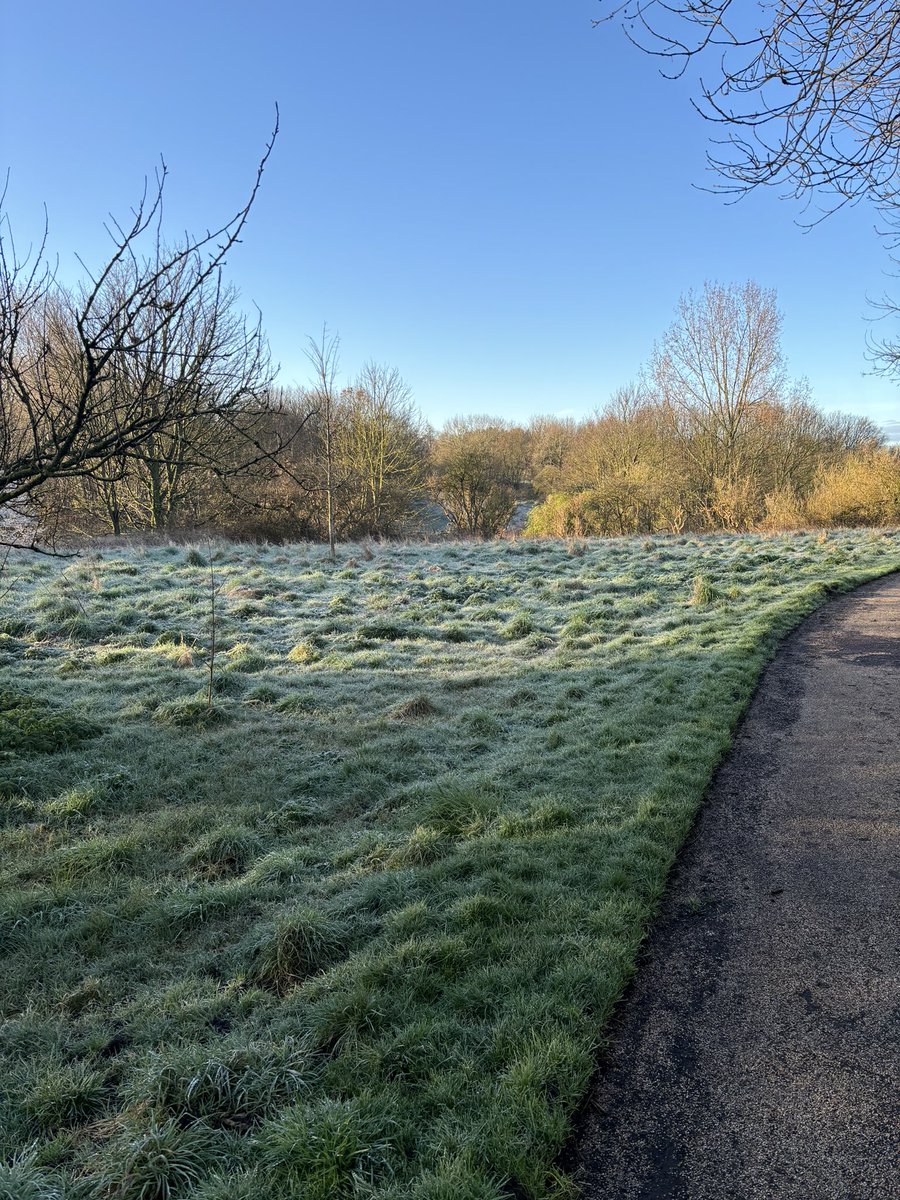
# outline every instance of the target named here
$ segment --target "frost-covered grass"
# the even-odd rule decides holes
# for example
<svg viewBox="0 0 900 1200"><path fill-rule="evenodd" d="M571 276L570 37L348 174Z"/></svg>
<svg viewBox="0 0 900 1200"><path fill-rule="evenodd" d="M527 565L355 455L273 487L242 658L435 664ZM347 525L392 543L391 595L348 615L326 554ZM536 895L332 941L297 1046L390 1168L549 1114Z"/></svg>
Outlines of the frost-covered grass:
<svg viewBox="0 0 900 1200"><path fill-rule="evenodd" d="M900 535L860 532L797 536L400 546L342 550L335 565L312 547L99 550L72 562L20 559L8 567L15 584L0 603L0 1009L0 1196L136 1198L477 1200L566 1194L555 1164L589 1080L595 1051L704 790L777 638L832 591L900 566ZM210 564L219 611L213 709L207 707Z"/></svg>

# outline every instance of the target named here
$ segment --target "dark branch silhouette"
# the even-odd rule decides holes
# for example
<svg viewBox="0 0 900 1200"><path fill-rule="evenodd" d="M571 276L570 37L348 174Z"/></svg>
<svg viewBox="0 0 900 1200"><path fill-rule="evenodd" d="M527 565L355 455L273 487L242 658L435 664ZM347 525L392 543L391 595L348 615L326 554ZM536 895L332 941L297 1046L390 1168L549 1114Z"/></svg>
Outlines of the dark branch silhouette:
<svg viewBox="0 0 900 1200"><path fill-rule="evenodd" d="M227 253L239 242L258 192L278 131L277 119L260 161L246 202L227 222L196 237L187 236L171 247L163 240L160 222L166 171L164 164L151 191L146 187L129 225L111 221L112 251L99 270L77 289L64 288L46 257L47 225L37 250L19 256L0 195L0 520L14 541L12 518L25 512L50 481L84 478L112 481L123 474L129 461L158 462L163 446L193 430L189 456L207 458L204 438L240 434L252 451L241 464L272 457L277 449L268 437L257 436L258 415L270 402L272 370L259 319L250 325L235 309L236 293L221 279Z"/></svg>
<svg viewBox="0 0 900 1200"><path fill-rule="evenodd" d="M738 0L629 0L613 6L604 20L620 19L629 38L639 47L662 58L666 75L681 75L694 60L709 73L701 78L696 106L706 119L723 126L724 135L708 158L722 179L721 190L742 193L761 185L777 185L805 202L822 196L826 212L866 197L889 209L896 204L900 143L900 10L896 5L868 0L798 0L767 5Z"/></svg>

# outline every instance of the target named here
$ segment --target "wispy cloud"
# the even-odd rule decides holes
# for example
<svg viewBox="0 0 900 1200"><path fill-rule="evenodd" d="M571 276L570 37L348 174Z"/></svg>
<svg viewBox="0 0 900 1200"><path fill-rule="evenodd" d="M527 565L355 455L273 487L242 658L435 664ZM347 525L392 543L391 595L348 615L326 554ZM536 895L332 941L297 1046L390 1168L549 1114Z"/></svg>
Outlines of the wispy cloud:
<svg viewBox="0 0 900 1200"><path fill-rule="evenodd" d="M889 420L882 422L882 427L886 435L889 442L894 443L900 443L900 419L896 420Z"/></svg>

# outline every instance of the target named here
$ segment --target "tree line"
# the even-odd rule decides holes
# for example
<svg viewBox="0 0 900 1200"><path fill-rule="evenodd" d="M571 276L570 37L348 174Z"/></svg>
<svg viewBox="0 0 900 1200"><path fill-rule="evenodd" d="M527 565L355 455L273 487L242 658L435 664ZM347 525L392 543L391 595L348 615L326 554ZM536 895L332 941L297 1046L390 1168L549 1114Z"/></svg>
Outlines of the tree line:
<svg viewBox="0 0 900 1200"><path fill-rule="evenodd" d="M437 432L428 426L398 368L370 361L348 380L341 376L339 339L327 330L306 342L309 378L293 387L278 386L260 320L248 321L223 273L225 258L243 233L272 145L272 135L246 203L220 228L169 246L159 230L164 172L127 227L113 226L113 249L103 267L75 287L64 286L48 266L44 246L20 258L0 208L0 543L38 546L59 537L208 531L250 538L339 540L436 534L491 537L515 524L533 535L566 536L900 523L900 458L874 423L861 416L821 413L804 382L789 379L781 347L781 318L774 293L753 282L727 286L713 283L686 295L639 376L583 421L548 415L517 423L484 416L456 416Z"/></svg>
<svg viewBox="0 0 900 1200"><path fill-rule="evenodd" d="M216 349L190 411L177 411L135 444L108 456L95 469L51 480L32 507L44 525L64 534L223 532L234 536L335 542L364 538L432 535L495 536L514 522L532 536L576 536L896 523L900 521L900 456L867 417L819 411L805 383L787 378L780 346L780 318L774 293L751 283L735 286L709 285L685 296L637 382L620 389L586 420L543 415L522 423L481 416L459 416L436 432L426 424L398 368L370 361L351 379L340 383L339 340L327 331L306 343L311 378L293 387L274 387L256 328L249 337L229 291L199 289L190 318L151 346L134 385L156 404L161 385L145 390L150 374L180 379L198 355L178 339L199 337ZM228 347L214 340L224 328Z"/></svg>
<svg viewBox="0 0 900 1200"><path fill-rule="evenodd" d="M457 417L437 433L427 427L397 369L370 363L353 381L338 386L338 343L326 333L309 344L312 380L291 388L277 388L260 322L247 322L222 274L227 254L240 241L279 129L277 117L245 205L219 227L169 246L160 228L165 167L125 225L111 224L112 249L104 264L75 288L62 285L46 254L46 233L34 252L19 255L0 197L0 544L35 546L58 535L213 529L245 536L339 538L416 533L443 527L459 534L491 536L506 528L520 504L529 503L528 533L566 535L900 522L898 454L867 419L818 411L805 384L786 378L775 295L750 283L688 293L639 378L582 422L543 416L524 424L481 417ZM629 36L678 74L693 60L716 60L696 103L724 132L710 158L726 191L776 185L808 202L823 196L829 208L867 199L878 208L895 252L897 140L896 5L804 1L783 9L715 0L708 5L612 0L606 19L622 19ZM879 368L895 375L900 368L900 343L889 337L871 345ZM882 313L896 316L899 305L886 297Z"/></svg>

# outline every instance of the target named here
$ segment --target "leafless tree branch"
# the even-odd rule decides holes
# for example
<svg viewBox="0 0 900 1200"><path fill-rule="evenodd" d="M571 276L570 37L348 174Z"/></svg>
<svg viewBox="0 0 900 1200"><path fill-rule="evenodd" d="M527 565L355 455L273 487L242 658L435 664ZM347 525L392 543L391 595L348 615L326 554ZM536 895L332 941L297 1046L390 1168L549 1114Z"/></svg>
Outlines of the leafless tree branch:
<svg viewBox="0 0 900 1200"><path fill-rule="evenodd" d="M277 118L245 203L226 223L171 246L162 240L161 219L166 170L163 163L152 192L147 185L130 223L109 222L114 247L103 265L77 289L64 288L46 259L47 227L36 251L20 256L0 200L0 514L32 499L50 481L121 474L127 461L141 456L154 437L163 437L180 422L239 422L272 382L268 352L259 321L249 327L234 309L235 293L222 282L226 254L240 241L278 133Z"/></svg>

